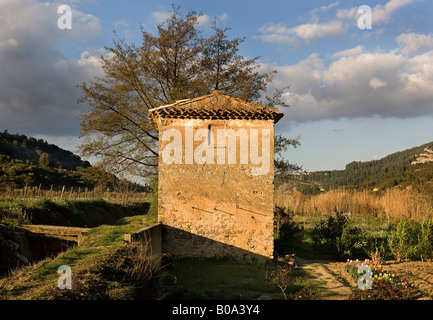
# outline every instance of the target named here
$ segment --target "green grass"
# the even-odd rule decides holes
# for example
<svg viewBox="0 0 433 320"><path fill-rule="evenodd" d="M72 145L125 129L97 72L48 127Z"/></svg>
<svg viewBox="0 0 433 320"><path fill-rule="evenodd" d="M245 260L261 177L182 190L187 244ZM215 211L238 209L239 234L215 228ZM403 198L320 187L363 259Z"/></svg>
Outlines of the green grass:
<svg viewBox="0 0 433 320"><path fill-rule="evenodd" d="M70 266L73 272L79 276L79 284L92 287L92 282L97 291L90 299L101 297L111 293L111 297L132 298L134 293L131 289L134 285L124 279L135 278L129 273L139 274L133 270L135 265L139 265L143 257L133 253L140 250L140 244L124 245L124 233L129 233L151 223L153 218L144 215L121 218L116 225L104 225L93 228L82 244L68 249L55 257L50 257L38 262L12 271L9 276L0 279L0 299L52 299L56 293L58 275L57 271L59 266L64 265ZM116 276L119 272L123 275L117 280ZM82 290L92 292L89 288ZM135 262L131 264L128 259ZM122 265L122 261L127 265ZM84 292L79 293L75 294L84 294Z"/></svg>
<svg viewBox="0 0 433 320"><path fill-rule="evenodd" d="M9 225L30 224L40 224L83 227L94 227L106 223L113 223L123 216L128 216L146 214L149 210L150 204L146 201L134 201L121 203L117 203L101 199L85 200L70 200L62 199L58 200L44 199L22 200L18 199L14 200L4 199L0 199L0 223ZM155 217L152 213L149 217L152 221L156 221Z"/></svg>
<svg viewBox="0 0 433 320"><path fill-rule="evenodd" d="M0 299L42 299L63 298L74 299L80 297L84 299L100 298L109 299L131 299L137 297L136 284L132 281L134 273L131 268L140 261L135 247L124 244L123 235L152 224L156 221L156 215L147 214L123 217L114 224L101 225L92 229L84 241L78 246L72 248L59 255L15 271L9 277L0 279ZM228 259L180 259L173 261L171 265L161 273L160 288L168 299L256 299L262 296L268 296L275 299L284 299L281 291L273 280L272 274L278 269L274 262L262 265L241 264ZM294 217L295 221L303 228L299 239L284 244L289 251L304 258L320 258L313 250L311 235L314 222L320 219L320 215L308 215L301 217ZM295 268L291 277L290 284L285 292L291 298L313 295L308 290L319 290L302 268ZM79 281L79 285L74 295L64 296L55 291L58 277L57 270L60 265L69 265ZM387 221L378 219L358 219L354 216L353 224L361 224L365 228L380 235L387 226ZM84 202L74 204L75 210L82 210L81 206L86 206ZM0 200L0 207L7 207L12 203ZM41 201L33 205L51 205L50 201ZM78 296L86 292L85 297Z"/></svg>
<svg viewBox="0 0 433 320"><path fill-rule="evenodd" d="M271 263L263 265L254 265L242 264L226 259L191 259L175 260L170 269L165 272L167 276L164 281L164 285L170 288L171 294L169 298L174 299L254 299L263 295L280 296L281 293L277 286L270 281L270 273L275 269L275 265Z"/></svg>
<svg viewBox="0 0 433 320"><path fill-rule="evenodd" d="M175 260L170 268L165 271L165 276L162 285L169 293L167 299L186 300L248 300L262 298L267 298L283 300L284 296L275 279L279 272L278 265L273 262L261 265L241 264L229 259L196 259L191 258ZM313 299L318 286L302 268L294 268L288 281L288 286L284 289L287 299Z"/></svg>
<svg viewBox="0 0 433 320"><path fill-rule="evenodd" d="M322 219L327 219L329 216L323 216L318 213L314 214L295 215L292 220L297 223L301 230L299 238L284 242L277 238L275 239L283 253L295 253L297 256L308 259L331 258L329 257L322 256L314 250L313 245L312 234L314 229L315 223ZM386 243L386 240L389 233L389 227L392 222L385 218L380 218L372 216L367 217L355 214L354 214L349 218L349 223L353 226L361 228L365 233L368 241L366 245L362 248L356 248L352 254L358 258L367 258L368 252L373 249L375 244Z"/></svg>

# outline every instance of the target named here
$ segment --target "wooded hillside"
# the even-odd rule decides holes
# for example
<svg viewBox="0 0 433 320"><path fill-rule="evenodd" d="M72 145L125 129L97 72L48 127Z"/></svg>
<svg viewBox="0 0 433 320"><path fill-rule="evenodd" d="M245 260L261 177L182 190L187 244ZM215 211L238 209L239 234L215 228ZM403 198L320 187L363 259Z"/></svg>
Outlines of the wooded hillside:
<svg viewBox="0 0 433 320"><path fill-rule="evenodd" d="M320 189L325 190L335 189L341 187L360 190L371 190L375 189L380 190L395 187L405 188L410 186L421 191L433 192L433 162L425 155L431 154L429 150L433 150L433 142L431 142L420 146L391 154L379 160L367 161L366 162L356 161L347 164L345 170L319 171L294 175L288 175L277 177L280 182L292 183L296 185L299 190L305 193L319 193ZM415 163L417 159L424 159L424 162Z"/></svg>
<svg viewBox="0 0 433 320"><path fill-rule="evenodd" d="M113 189L115 185L119 183L119 179L114 175L105 171L100 168L93 166L87 161L83 161L80 157L69 151L47 142L41 139L37 139L21 134L11 134L6 130L0 133L0 189L15 188L19 188L25 186L39 186L43 188L58 188L64 186L72 187Z"/></svg>

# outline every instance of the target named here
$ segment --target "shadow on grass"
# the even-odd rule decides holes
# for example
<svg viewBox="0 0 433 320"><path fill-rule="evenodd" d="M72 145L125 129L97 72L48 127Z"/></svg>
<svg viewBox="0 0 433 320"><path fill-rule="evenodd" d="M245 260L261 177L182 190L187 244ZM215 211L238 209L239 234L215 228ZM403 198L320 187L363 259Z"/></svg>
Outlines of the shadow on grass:
<svg viewBox="0 0 433 320"><path fill-rule="evenodd" d="M0 207L2 218L1 222L6 223L10 220L10 224L35 224L65 226L84 227L92 228L104 224L114 224L120 219L124 217L147 214L151 205L147 202L115 203L101 199L87 200L60 200L38 199L36 200L22 200L3 203Z"/></svg>
<svg viewBox="0 0 433 320"><path fill-rule="evenodd" d="M256 299L264 295L281 298L281 293L278 287L270 281L270 274L275 268L275 264L271 262L260 265L242 264L228 258L222 259L186 258L174 260L172 264L165 272L165 276L161 284L164 289L169 292L167 299L172 300L192 299L197 300L244 299Z"/></svg>

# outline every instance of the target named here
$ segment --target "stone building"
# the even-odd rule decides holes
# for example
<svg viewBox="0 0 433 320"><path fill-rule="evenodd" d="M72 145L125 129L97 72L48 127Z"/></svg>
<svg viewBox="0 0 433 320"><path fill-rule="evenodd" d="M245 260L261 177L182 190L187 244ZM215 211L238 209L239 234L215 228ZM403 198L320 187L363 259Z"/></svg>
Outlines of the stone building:
<svg viewBox="0 0 433 320"><path fill-rule="evenodd" d="M263 261L273 257L274 137L274 124L284 115L276 110L247 102L221 94L217 90L213 94L189 100L184 100L149 110L149 116L153 124L159 131L158 221L163 225L163 251L180 257L219 257L230 256L242 261Z"/></svg>

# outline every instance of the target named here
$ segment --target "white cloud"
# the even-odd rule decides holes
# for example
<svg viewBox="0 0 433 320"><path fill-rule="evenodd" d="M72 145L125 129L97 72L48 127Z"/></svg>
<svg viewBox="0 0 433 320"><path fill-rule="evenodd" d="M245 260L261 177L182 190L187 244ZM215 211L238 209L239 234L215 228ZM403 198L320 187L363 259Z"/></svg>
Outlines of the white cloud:
<svg viewBox="0 0 433 320"><path fill-rule="evenodd" d="M163 23L168 19L169 19L173 12L162 10L163 11L158 11L152 12L152 16L156 23L159 24ZM213 18L208 15L204 14L202 14L198 16L197 21L200 26L205 27L210 27L213 20ZM228 17L228 13L223 13L220 15L216 15L217 21L218 21L224 22Z"/></svg>
<svg viewBox="0 0 433 320"><path fill-rule="evenodd" d="M397 10L414 2L416 0L389 0L386 4L382 5L383 4L378 4L372 8L372 21L373 25L381 25L390 22L392 16ZM342 9L338 10L337 14L337 18L347 20L351 20L355 22L355 25L359 16L358 11L358 7L347 9Z"/></svg>
<svg viewBox="0 0 433 320"><path fill-rule="evenodd" d="M392 16L397 10L414 2L414 0L389 0L386 4L382 5L383 4L378 4L372 8L372 21L373 25L381 25L387 23L391 20ZM337 12L336 17L343 20L350 20L354 21L355 26L356 22L359 16L358 13L358 7L354 7L349 9L339 9Z"/></svg>
<svg viewBox="0 0 433 320"><path fill-rule="evenodd" d="M336 14L336 16L338 19L347 20L352 20L356 21L358 9L356 6L356 8L354 7L355 8L345 9L339 9Z"/></svg>
<svg viewBox="0 0 433 320"><path fill-rule="evenodd" d="M0 41L0 49L4 48L17 47L18 45L18 44L17 40L16 40L12 38L6 40Z"/></svg>
<svg viewBox="0 0 433 320"><path fill-rule="evenodd" d="M390 21L392 14L393 14L399 9L414 2L414 0L389 0L385 5L379 4L375 6L372 10L372 14L373 24L382 24L387 23Z"/></svg>
<svg viewBox="0 0 433 320"><path fill-rule="evenodd" d="M91 68L95 69L93 73L96 75L102 76L102 63L101 56L105 57L106 58L110 58L114 56L115 55L111 52L107 52L105 48L87 48L86 50L82 51L80 55L80 59L77 61L77 65L81 67Z"/></svg>
<svg viewBox="0 0 433 320"><path fill-rule="evenodd" d="M156 22L156 23L160 24L164 22L170 17L172 13L168 11L154 11L156 12L152 12L152 16Z"/></svg>
<svg viewBox="0 0 433 320"><path fill-rule="evenodd" d="M403 52L409 54L415 54L420 52L424 50L428 50L433 48L433 34L429 35L424 34L408 33L403 33L396 38L397 43L401 47Z"/></svg>
<svg viewBox="0 0 433 320"><path fill-rule="evenodd" d="M286 43L297 44L299 40L303 40L308 43L318 38L327 37L338 37L345 34L345 28L341 22L336 20L321 24L319 23L311 23L303 24L290 28L288 28L281 23L275 24L269 24L262 26L258 31L263 34L258 36L263 42Z"/></svg>
<svg viewBox="0 0 433 320"><path fill-rule="evenodd" d="M123 19L119 19L121 20L117 20L113 22L113 25L116 27L129 27L130 25L131 24Z"/></svg>
<svg viewBox="0 0 433 320"><path fill-rule="evenodd" d="M226 21L228 19L228 15L227 13L223 13L219 15L217 15L213 18L208 15L202 14L202 15L198 17L198 21L199 25L206 28L210 28L212 23L215 18L218 26L218 23Z"/></svg>
<svg viewBox="0 0 433 320"><path fill-rule="evenodd" d="M309 93L312 86L321 86L323 83L323 71L325 67L323 61L319 58L318 54L311 54L310 56L294 65L289 66L261 65L261 71L268 72L277 68L278 74L271 84L274 86L279 87L290 85L291 91L287 96L288 99L293 99L300 95L305 95Z"/></svg>
<svg viewBox="0 0 433 320"><path fill-rule="evenodd" d="M330 57L333 58L339 58L344 57L357 56L363 53L365 49L364 48L362 45L357 46L357 47L340 51L335 53Z"/></svg>
<svg viewBox="0 0 433 320"><path fill-rule="evenodd" d="M358 47L335 53L329 65L316 54L294 65L273 67L278 71L276 81L276 85L291 84L290 94L285 95L284 99L291 107L283 111L288 115L281 121L308 121L313 120L365 117L392 117L405 118L429 115L433 115L433 63L433 50L410 58L396 50L369 52L362 48Z"/></svg>
<svg viewBox="0 0 433 320"><path fill-rule="evenodd" d="M202 15L198 17L197 22L201 25L205 26L209 25L210 21L211 23L211 18L207 15Z"/></svg>
<svg viewBox="0 0 433 320"><path fill-rule="evenodd" d="M221 21L226 21L228 18L229 17L227 13L224 13L220 15L217 15L217 19Z"/></svg>
<svg viewBox="0 0 433 320"><path fill-rule="evenodd" d="M97 17L72 9L72 30L62 30L58 28L57 21L60 16L57 12L57 3L43 3L33 0L15 0L13 1L0 1L0 64L2 68L0 75L0 127L23 133L30 131L34 134L59 135L77 135L79 131L77 117L83 106L77 104L77 99L82 95L76 85L93 78L101 72L96 56L96 51L92 49L87 50L78 61L68 59L58 50L58 44L73 41L87 40L101 31L102 27L100 21Z"/></svg>
<svg viewBox="0 0 433 320"><path fill-rule="evenodd" d="M310 17L310 22L317 23L318 23L319 19L319 15L324 13L339 5L339 1L326 5L324 5L320 7L314 9L310 11L311 19Z"/></svg>
<svg viewBox="0 0 433 320"><path fill-rule="evenodd" d="M91 14L88 14L72 9L72 27L70 34L75 38L91 38L101 33L102 29L102 24L100 19ZM63 31L65 30L60 30Z"/></svg>
<svg viewBox="0 0 433 320"><path fill-rule="evenodd" d="M337 1L328 5L324 5L320 7L313 10L312 12L325 12L329 10L334 7L335 7L339 5L339 1Z"/></svg>
<svg viewBox="0 0 433 320"><path fill-rule="evenodd" d="M293 35L290 31L290 29L285 26L281 23L277 23L279 24L268 24L261 27L260 27L258 31L263 34L257 37L261 39L261 40L265 42L278 43L292 43L296 40Z"/></svg>
<svg viewBox="0 0 433 320"><path fill-rule="evenodd" d="M333 8L338 6L339 2L329 4L319 7L311 11L311 19L312 23L301 24L293 27L288 27L281 23L272 23L264 25L258 29L259 35L254 38L260 38L263 42L278 43L283 43L297 46L303 41L307 44L319 38L332 37L330 38L340 37L346 35L350 27L356 27L359 16L358 11L358 7L338 9L334 18L326 22L319 23L319 15L324 13ZM372 21L373 25L379 25L387 23L391 20L392 16L397 10L414 2L416 0L389 0L385 5L379 4L372 8ZM378 32L383 32L383 30L378 30Z"/></svg>
<svg viewBox="0 0 433 320"><path fill-rule="evenodd" d="M369 83L369 86L375 90L382 87L384 87L388 84L386 82L375 77L376 78L372 78Z"/></svg>
<svg viewBox="0 0 433 320"><path fill-rule="evenodd" d="M315 40L313 39L324 37L337 37L342 35L345 33L345 29L343 27L341 22L336 20L323 24L305 24L297 26L294 28L292 28L297 36L302 39L308 41Z"/></svg>

